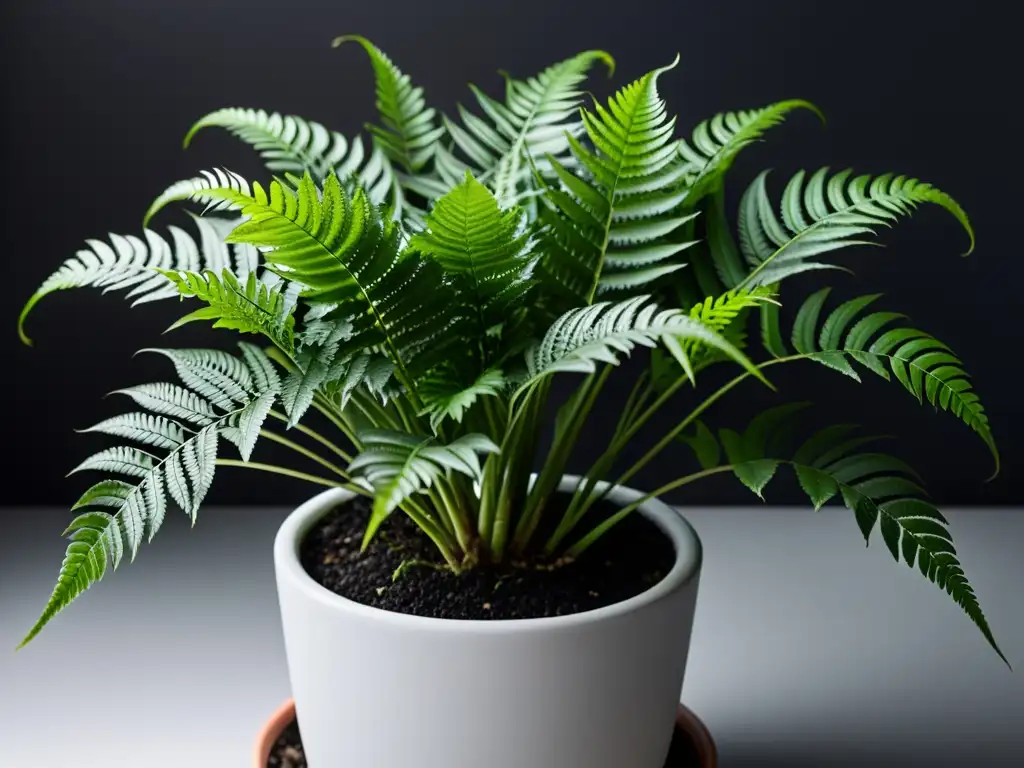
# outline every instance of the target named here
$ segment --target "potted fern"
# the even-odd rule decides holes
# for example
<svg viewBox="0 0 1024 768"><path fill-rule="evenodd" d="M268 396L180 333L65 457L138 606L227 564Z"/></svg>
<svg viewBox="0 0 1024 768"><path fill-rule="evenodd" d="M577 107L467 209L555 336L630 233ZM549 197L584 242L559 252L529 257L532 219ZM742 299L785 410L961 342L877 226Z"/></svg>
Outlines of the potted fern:
<svg viewBox="0 0 1024 768"><path fill-rule="evenodd" d="M152 539L172 504L195 518L218 467L285 474L329 488L299 507L280 528L274 551L289 670L306 758L311 768L479 765L501 768L661 768L669 751L695 607L702 550L693 529L659 497L713 475L732 474L759 497L778 472L792 470L816 511L832 499L845 504L866 540L877 527L888 550L950 594L1001 657L938 509L927 500L912 469L845 425L798 427L799 403L772 407L745 425L710 426L701 418L710 405L746 386L768 386L776 365L824 365L849 380L876 374L965 422L999 458L984 410L958 358L942 343L882 306L878 295L834 299L827 288L802 298L782 289L788 277L831 267L831 258L929 202L952 213L975 245L969 218L949 194L908 176L800 171L775 196L762 172L742 195L735 238L724 203L724 179L736 155L795 110L818 110L799 99L712 117L682 139L657 87L675 64L648 73L602 102L582 106L582 83L595 64L614 65L604 51L585 51L525 80L507 79L503 99L472 89L479 108L450 119L427 107L423 93L373 43L353 35L373 64L380 117L365 139L349 140L315 122L248 109L223 109L198 120L186 139L213 125L228 130L261 152L271 179L257 184L220 168L172 185L148 209L146 223L169 203L189 200L204 206L195 238L179 228L88 242L30 297L19 326L41 297L85 285L127 291L136 303L181 296L201 304L174 325L203 321L253 337L235 349L160 349L180 380L121 389L136 409L91 428L127 441L84 460L75 470L110 473L80 497L58 583L25 644L76 597ZM631 479L664 450L679 453L680 476L646 493L629 489ZM606 427L604 450L581 477L566 472L586 421ZM626 400L608 405L601 392L629 356L643 362ZM305 464L287 468L252 459L258 441L276 442ZM621 461L624 449L660 422L660 436L632 463ZM688 404L685 419L664 420L670 400ZM555 401L555 378L571 383L569 398Z"/></svg>

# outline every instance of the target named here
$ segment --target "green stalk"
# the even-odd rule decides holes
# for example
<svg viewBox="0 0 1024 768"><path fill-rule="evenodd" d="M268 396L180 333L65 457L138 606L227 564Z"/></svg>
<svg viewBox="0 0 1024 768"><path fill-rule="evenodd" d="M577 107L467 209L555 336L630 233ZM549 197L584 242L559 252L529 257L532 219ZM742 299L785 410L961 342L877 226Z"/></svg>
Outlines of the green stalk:
<svg viewBox="0 0 1024 768"><path fill-rule="evenodd" d="M458 492L454 485L449 490L447 478L439 478L436 484L437 491L452 523L457 541L464 554L469 554L472 547L472 537L462 508L457 498Z"/></svg>
<svg viewBox="0 0 1024 768"><path fill-rule="evenodd" d="M502 493L496 513L494 528L491 541L491 549L495 560L499 562L503 559L507 545L512 509L525 495L528 486L531 460L534 455L540 429L540 420L549 390L549 385L541 385L540 394L533 397L528 401L526 416L519 429L506 464L502 485Z"/></svg>
<svg viewBox="0 0 1024 768"><path fill-rule="evenodd" d="M344 483L279 466L262 463L220 458L215 461L217 466L243 468L257 470L273 474L278 474L287 476L323 486L344 488L364 496L372 497L372 492L365 488L353 483Z"/></svg>
<svg viewBox="0 0 1024 768"><path fill-rule="evenodd" d="M563 523L549 540L546 549L549 554L553 552L564 538L594 504L605 498L612 489L625 483L668 445L705 410L739 384L754 374L748 371L744 371L708 397L639 460L628 469L614 482L609 484L602 493L592 494L593 490L605 470L602 461L613 448L618 452L626 439L635 434L635 429L630 429L617 445L609 449L588 472L584 492L575 497L570 507L573 516ZM781 363L804 359L807 355L794 355L789 357L773 359L760 364L755 369L760 370ZM666 399L663 394L641 417L641 423L651 417L655 411ZM665 393L674 391L684 379L680 378Z"/></svg>
<svg viewBox="0 0 1024 768"><path fill-rule="evenodd" d="M345 421L340 411L337 411L334 405L319 395L314 395L314 399L312 405L344 434L358 449L360 445L353 429Z"/></svg>
<svg viewBox="0 0 1024 768"><path fill-rule="evenodd" d="M567 555L572 558L577 558L606 532L640 506L647 501L677 488L705 477L733 470L732 464L722 466L703 470L674 480L630 503L598 525L568 549Z"/></svg>
<svg viewBox="0 0 1024 768"><path fill-rule="evenodd" d="M525 551L542 517L543 509L562 476L583 425L613 368L606 364L600 375L590 374L580 386L580 392L587 390L585 395L579 396L563 430L556 433L549 453L526 501L526 507L514 533L513 548L518 554Z"/></svg>
<svg viewBox="0 0 1024 768"><path fill-rule="evenodd" d="M411 498L407 498L399 506L428 537L437 547L442 556L455 573L460 573L461 565L453 550L453 543L443 529L439 527L424 507Z"/></svg>
<svg viewBox="0 0 1024 768"><path fill-rule="evenodd" d="M352 456L316 431L300 423L293 427L333 452L346 462L352 462ZM272 409L269 413L270 416L282 422L287 424L289 420L286 415Z"/></svg>
<svg viewBox="0 0 1024 768"><path fill-rule="evenodd" d="M350 482L354 479L348 472L344 470L310 450L276 433L265 429L261 429L258 434L265 438L282 445L304 456L326 468Z"/></svg>
<svg viewBox="0 0 1024 768"><path fill-rule="evenodd" d="M594 500L595 503L606 496L612 487L623 485L663 450L702 413L715 402L745 380L752 373L744 372L728 382L707 398L699 405L682 421L671 430L653 447L641 458L622 474L619 478ZM758 369L769 367L776 364L805 359L806 355L795 355L787 357L770 360L758 365Z"/></svg>
<svg viewBox="0 0 1024 768"><path fill-rule="evenodd" d="M525 406L521 406L511 413L506 425L499 448L499 454L489 454L485 461L481 489L481 500L478 518L478 533L483 541L488 543L492 540L494 525L498 504L497 494L501 491L499 480L504 478L506 465L509 454L509 444L512 437L518 430ZM541 383L541 382L533 382L523 391L527 400Z"/></svg>

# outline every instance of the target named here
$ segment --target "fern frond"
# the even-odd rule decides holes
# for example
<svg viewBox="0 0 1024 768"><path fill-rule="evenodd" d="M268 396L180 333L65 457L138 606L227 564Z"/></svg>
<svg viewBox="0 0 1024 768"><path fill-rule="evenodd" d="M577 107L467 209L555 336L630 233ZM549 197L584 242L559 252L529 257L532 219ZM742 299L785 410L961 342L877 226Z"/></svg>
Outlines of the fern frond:
<svg viewBox="0 0 1024 768"><path fill-rule="evenodd" d="M657 77L674 67L675 63L651 72L617 92L605 107L595 104L596 113L582 110L584 126L596 151L589 150L571 136L568 141L581 170L576 174L554 158L549 158L562 187L548 189L544 199L547 205L539 220L544 224L542 269L550 286L567 294L574 305L591 304L598 292L636 288L684 267L673 258L694 242L673 242L668 238L697 214L680 214L679 207L686 195L684 180L686 167L672 138L676 118L668 118L664 101L658 96Z"/></svg>
<svg viewBox="0 0 1024 768"><path fill-rule="evenodd" d="M426 438L389 430L367 430L358 434L364 450L350 463L350 470L361 474L374 488L375 496L372 514L363 538L363 550L367 547L381 524L406 499L414 494L429 489L441 474L458 472L478 481L482 475L478 455L498 452L498 446L484 435L474 433L462 436L447 444L439 444L432 438Z"/></svg>
<svg viewBox="0 0 1024 768"><path fill-rule="evenodd" d="M283 351L290 353L294 350L294 310L299 288L298 284L281 282L270 286L250 272L244 285L227 269L218 276L214 271L194 272L159 270L177 287L182 297L194 297L208 305L181 318L169 327L169 331L193 321L206 320L213 321L213 327L232 329L245 333L263 334Z"/></svg>
<svg viewBox="0 0 1024 768"><path fill-rule="evenodd" d="M863 237L874 234L875 227L892 225L899 217L910 215L919 203L933 203L949 211L964 228L970 239L968 254L974 249L974 233L966 214L954 199L931 185L912 178L887 174L873 178L867 174L851 178L852 172L847 169L828 178L828 167L816 171L805 183L806 173L800 170L788 183L782 197L782 222L777 216L768 195L766 185L767 171L760 174L741 198L739 228L741 249L753 271L746 279L744 286L767 285L804 271L836 267L811 260L818 255L852 245L871 243Z"/></svg>
<svg viewBox="0 0 1024 768"><path fill-rule="evenodd" d="M452 371L441 368L435 375L429 375L422 380L419 387L424 406L419 415L429 415L432 430L436 431L445 418L450 418L461 424L465 412L481 397L496 397L504 391L508 383L502 371L498 369L492 368L486 370L470 384L464 386Z"/></svg>
<svg viewBox="0 0 1024 768"><path fill-rule="evenodd" d="M540 342L535 344L526 354L527 378L520 391L546 376L559 372L592 373L598 362L617 365L620 354L628 354L636 345L654 347L661 341L692 379L693 370L683 344L691 341L718 349L763 381L763 377L745 355L709 326L678 309L660 310L645 296L639 296L618 303L604 302L572 310L561 316L551 327Z"/></svg>
<svg viewBox="0 0 1024 768"><path fill-rule="evenodd" d="M728 170L737 156L744 148L757 141L771 128L783 122L791 111L807 108L824 121L821 112L810 102L802 100L785 100L756 109L716 114L711 118L701 122L694 130L690 144L685 139L679 142L680 153L687 162L688 187L686 205L692 207L715 187Z"/></svg>
<svg viewBox="0 0 1024 768"><path fill-rule="evenodd" d="M525 228L522 211L518 208L502 211L493 195L468 172L463 182L437 201L426 221L428 230L411 238L410 245L438 263L449 274L455 277L455 286L459 296L469 304L469 312L478 323L477 338L484 340L490 328L503 323L514 306L519 304L530 287L535 258L529 252L529 234Z"/></svg>
<svg viewBox="0 0 1024 768"><path fill-rule="evenodd" d="M393 375L396 367L388 358L377 352L362 351L353 355L342 358L335 357L322 388L328 398L337 401L341 408L345 407L351 394L361 385L374 397L385 402L395 391Z"/></svg>
<svg viewBox="0 0 1024 768"><path fill-rule="evenodd" d="M759 495L782 464L792 468L801 487L817 510L837 496L853 514L866 543L877 526L886 546L896 561L903 560L910 568L916 564L923 575L950 595L981 632L991 646L1006 663L1006 658L998 646L957 555L946 519L934 505L926 499L917 474L903 462L886 454L859 451L863 446L878 438L852 437L852 425L836 425L820 430L805 441L790 455L783 457L772 425L789 423L793 412L804 404L791 404L769 410L757 417L743 433L720 429L719 438L737 478ZM707 458L711 456L708 446L710 431L705 428L700 438Z"/></svg>
<svg viewBox="0 0 1024 768"><path fill-rule="evenodd" d="M182 143L187 148L196 134L204 128L219 127L248 144L259 153L268 171L301 173L307 171L320 178L342 165L349 155L350 149L344 136L316 122L292 115L283 115L275 112L269 113L261 109L241 108L222 108L203 116L190 128Z"/></svg>
<svg viewBox="0 0 1024 768"><path fill-rule="evenodd" d="M143 226L147 226L154 216L170 203L186 200L191 200L207 205L202 214L223 211L237 211L239 207L237 203L223 198L214 198L204 194L208 190L218 188L230 188L243 195L248 195L250 191L248 181L239 174L226 169L217 168L211 171L201 171L199 176L181 180L171 184L151 203L144 216Z"/></svg>
<svg viewBox="0 0 1024 768"><path fill-rule="evenodd" d="M614 59L605 51L594 50L583 52L549 67L537 75L526 80L517 80L506 75L506 97L503 103L488 96L475 86L470 86L486 120L459 105L462 125L446 119L446 126L456 145L465 155L476 176L487 183L502 207L522 203L536 188L531 179L530 160L542 161L546 156L563 157L569 148L567 134L579 134L580 128L576 114L582 92L578 89L593 65L599 61L606 64L610 73L614 71Z"/></svg>
<svg viewBox="0 0 1024 768"><path fill-rule="evenodd" d="M242 454L247 458L261 421L277 393L272 389L261 391L253 386L258 382L272 386L275 380L265 372L272 365L258 348L243 344L243 360L214 350L175 350L166 352L179 368L191 365L192 378L210 370L229 380L239 395L219 406L202 393L163 383L122 390L143 407L153 406L154 414L132 413L108 419L86 430L114 435L166 453L162 457L131 445L119 445L103 450L84 461L71 472L107 471L129 479L105 479L88 489L72 508L80 512L64 533L71 538L55 587L41 615L19 647L29 643L53 617L104 576L108 568L116 570L126 552L133 561L144 539L150 542L164 521L168 495L194 520L213 480L220 432L234 429L244 436ZM177 421L179 417L195 426L187 427ZM228 389L221 381L217 389Z"/></svg>
<svg viewBox="0 0 1024 768"><path fill-rule="evenodd" d="M397 367L397 373L406 386L419 375L445 359L445 351L461 337L454 331L466 322L439 265L412 252L399 253L400 228L392 222L385 222L360 188L349 198L336 177L328 176L321 196L308 173L295 193L275 181L270 186L269 194L256 184L250 197L230 188L211 190L208 194L238 203L249 220L237 227L228 238L230 242L244 242L260 247L267 262L282 276L307 286L302 295L311 304L331 305L331 318L352 323L352 333L339 353L345 355L374 346L382 346Z"/></svg>
<svg viewBox="0 0 1024 768"><path fill-rule="evenodd" d="M351 337L353 328L351 323L344 321L336 321L329 324L328 330L316 339L315 343L305 343L295 360L296 366L288 375L282 385L281 399L289 418L288 426L292 427L296 425L311 405L318 389L328 381L334 361L343 342Z"/></svg>
<svg viewBox="0 0 1024 768"><path fill-rule="evenodd" d="M376 104L382 125L369 125L368 128L389 159L408 173L415 174L430 160L436 143L444 134L444 127L435 123L436 110L427 108L422 88L413 86L411 79L398 68L387 55L366 38L356 35L347 35L336 38L332 44L335 48L348 41L359 43L369 56L376 80Z"/></svg>
<svg viewBox="0 0 1024 768"><path fill-rule="evenodd" d="M116 436L154 447L171 450L181 445L186 440L186 430L180 424L163 416L136 412L113 417L80 431L85 432L98 432Z"/></svg>
<svg viewBox="0 0 1024 768"><path fill-rule="evenodd" d="M305 172L320 181L331 175L337 176L348 188L362 187L374 204L385 204L390 207L392 218L399 219L411 212L406 209L404 194L390 162L380 148L372 145L368 156L362 138L356 136L350 144L339 134L333 134L334 144L325 159L333 163L328 166L305 166L299 161L283 164L268 162L267 167L271 170L282 170L285 179L291 179ZM249 194L248 182L240 175L225 169L215 169L211 171L201 171L200 175L173 183L152 202L144 217L144 227L161 210L170 203L188 200L207 204L203 214L214 211L236 210L236 203L225 199L214 200L202 193L212 188L232 188L245 195ZM278 127L284 125L276 112L271 123ZM412 210L414 220L418 220L421 214ZM308 135L300 132L300 138Z"/></svg>
<svg viewBox="0 0 1024 768"><path fill-rule="evenodd" d="M223 241L222 221L195 218L200 242L179 227L169 226L170 242L152 230L144 230L144 239L131 235L109 234L109 243L99 240L87 240L88 248L79 251L41 284L23 308L18 321L19 336L26 345L32 343L25 331L25 323L30 312L45 297L54 292L86 287L100 288L104 292L128 290L127 298L134 299L133 305L179 296L178 291L157 273L158 269L193 271L208 269L218 272L232 268L240 275L256 269L257 254L249 245L243 245L231 250Z"/></svg>
<svg viewBox="0 0 1024 768"><path fill-rule="evenodd" d="M808 297L797 312L792 333L792 343L798 353L859 381L860 377L850 361L855 362L888 381L892 376L922 404L926 399L935 408L950 412L977 433L991 452L995 462L995 473L999 472L1000 458L986 412L961 362L946 345L923 331L906 327L891 327L893 323L904 318L900 313L876 312L865 314L865 310L881 295L862 296L843 303L822 319L822 309L830 289L823 289Z"/></svg>

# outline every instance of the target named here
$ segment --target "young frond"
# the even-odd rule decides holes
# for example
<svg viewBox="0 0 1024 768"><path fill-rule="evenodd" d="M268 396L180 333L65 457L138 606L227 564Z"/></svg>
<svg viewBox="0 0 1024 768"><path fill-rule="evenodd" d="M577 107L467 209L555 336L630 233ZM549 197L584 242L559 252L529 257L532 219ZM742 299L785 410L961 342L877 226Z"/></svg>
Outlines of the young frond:
<svg viewBox="0 0 1024 768"><path fill-rule="evenodd" d="M592 66L599 61L606 64L610 73L614 71L614 59L605 51L594 50L583 52L549 67L537 75L524 81L506 76L506 97L504 103L488 96L475 86L470 87L486 118L482 118L459 105L462 125L446 119L446 126L456 145L465 155L476 176L487 183L502 207L523 202L535 189L530 166L531 161L542 164L548 155L564 159L569 146L567 134L580 134L577 110L582 93L579 89Z"/></svg>
<svg viewBox="0 0 1024 768"><path fill-rule="evenodd" d="M176 286L182 297L194 297L208 305L192 312L176 321L169 330L199 320L213 321L213 327L232 329L244 333L255 333L264 335L283 351L290 353L294 350L294 310L300 285L280 280L274 285L268 285L251 271L243 284L227 269L219 275L211 270L200 272L160 270Z"/></svg>
<svg viewBox="0 0 1024 768"><path fill-rule="evenodd" d="M180 366L191 365L193 371L212 370L231 383L237 395L222 405L211 401L201 390L188 390L169 384L145 385L124 391L144 407L153 406L154 414L132 413L108 419L87 430L113 435L166 453L160 456L127 444L106 449L85 460L71 472L94 471L109 472L127 479L104 479L85 492L72 508L79 513L65 532L71 539L56 584L44 610L21 644L29 643L53 617L104 576L108 568L117 569L125 553L133 560L144 540L151 541L163 522L169 497L195 521L198 509L213 480L220 432L231 428L243 436L241 451L246 460L262 420L277 391L255 389L255 382L271 383L264 371L273 367L258 348L244 344L242 359L213 350L174 350L167 353ZM176 419L192 422L187 426Z"/></svg>
<svg viewBox="0 0 1024 768"><path fill-rule="evenodd" d="M668 118L664 101L658 96L657 77L674 67L675 63L651 72L617 92L604 107L595 103L595 112L583 110L583 123L595 148L593 152L571 137L569 143L580 169L572 171L553 157L551 162L561 187L548 187L544 199L541 267L550 286L568 295L571 305L591 304L599 292L638 288L685 266L674 258L693 243L668 237L698 214L680 213L679 208L687 193L684 181L687 164L679 155L677 144L672 138L676 118Z"/></svg>
<svg viewBox="0 0 1024 768"><path fill-rule="evenodd" d="M447 418L451 418L458 423L462 423L464 413L481 397L497 397L506 389L508 382L502 371L494 368L487 369L471 383L463 385L454 371L442 368L422 380L419 387L424 406L420 414L429 416L432 430L437 431L439 426Z"/></svg>
<svg viewBox="0 0 1024 768"><path fill-rule="evenodd" d="M864 312L880 295L863 296L842 303L822 319L822 308L831 289L823 289L808 297L797 312L792 330L792 343L798 353L859 381L859 375L851 363L855 362L888 381L892 376L920 402L928 401L935 408L950 412L977 433L991 452L996 464L995 471L999 472L999 454L984 407L960 361L946 345L923 331L906 327L889 327L905 316L891 312ZM787 353L784 348L774 351Z"/></svg>
<svg viewBox="0 0 1024 768"><path fill-rule="evenodd" d="M453 472L464 474L474 480L480 480L481 468L478 455L498 452L498 446L484 435L474 433L462 436L447 444L440 444L434 438L414 436L403 432L375 429L360 433L359 438L364 450L350 463L350 470L361 474L374 487L375 497L372 515L365 532L363 543L364 550L383 522L404 500L415 494L429 489L440 476Z"/></svg>
<svg viewBox="0 0 1024 768"><path fill-rule="evenodd" d="M126 297L133 300L133 305L179 296L177 289L158 273L159 269L188 271L233 269L240 276L257 269L258 254L251 246L241 245L232 249L224 243L224 223L218 220L194 218L200 241L176 226L167 227L171 237L170 242L152 230L144 229L144 239L131 235L109 234L109 243L99 240L87 240L88 248L79 251L42 283L23 308L18 323L19 335L24 343L32 344L24 329L27 316L41 299L57 291L88 287L100 288L103 292L129 290Z"/></svg>
<svg viewBox="0 0 1024 768"><path fill-rule="evenodd" d="M438 263L454 280L459 299L467 303L467 311L477 322L477 338L485 339L490 328L503 323L514 306L520 303L531 285L531 277L535 259L529 251L529 235L525 228L522 211L516 207L502 211L493 195L467 171L465 180L436 202L426 221L428 230L411 238L410 246Z"/></svg>
<svg viewBox="0 0 1024 768"><path fill-rule="evenodd" d="M592 373L597 363L618 364L619 354L628 354L636 346L655 347L660 341L692 378L693 372L689 357L683 345L705 345L721 351L759 378L764 379L746 356L716 331L699 320L678 309L659 310L646 296L639 296L617 303L603 302L569 311L560 317L526 355L527 381L521 386L520 391L546 376L559 372Z"/></svg>
<svg viewBox="0 0 1024 768"><path fill-rule="evenodd" d="M776 283L791 275L810 270L836 268L812 259L818 255L852 245L871 243L863 237L874 233L876 227L893 225L901 216L909 216L919 203L933 203L949 211L964 228L970 238L969 254L974 248L974 233L966 214L953 198L929 184L904 176L885 175L874 177L863 175L851 178L852 172L847 169L828 178L828 167L819 170L807 179L804 170L795 174L786 186L781 202L782 222L777 215L766 189L767 172L761 173L741 198L739 224L740 246L752 271L744 283L746 287Z"/></svg>
<svg viewBox="0 0 1024 768"><path fill-rule="evenodd" d="M778 426L790 423L792 414L802 406L790 404L771 409L756 417L741 434L727 429L719 430L718 441L706 426L699 430L697 441L706 460L723 452L711 445L719 441L737 478L760 496L780 465L789 465L816 510L836 496L852 512L866 542L877 525L887 548L898 563L902 559L910 568L916 564L923 575L949 594L978 628L991 646L1005 661L959 560L944 516L926 498L916 473L902 461L885 454L857 450L876 439L852 435L856 427L849 425L835 425L816 432L791 453L784 452L777 438Z"/></svg>
<svg viewBox="0 0 1024 768"><path fill-rule="evenodd" d="M422 88L413 85L408 75L402 73L389 57L366 38L356 35L347 35L336 38L332 43L335 48L348 41L359 43L369 56L376 80L376 104L382 125L369 125L368 129L389 160L411 174L416 174L429 162L437 143L446 130L435 122L436 110L427 107Z"/></svg>
<svg viewBox="0 0 1024 768"><path fill-rule="evenodd" d="M700 123L693 131L691 143L684 140L679 141L680 154L687 162L688 190L685 205L693 207L720 182L736 157L745 147L757 141L771 128L783 122L789 113L798 109L806 109L812 111L824 120L819 110L812 103L802 100L786 100L757 109L716 114L711 118Z"/></svg>
<svg viewBox="0 0 1024 768"><path fill-rule="evenodd" d="M351 333L339 351L344 356L379 344L396 365L404 385L443 360L448 347L460 340L456 330L467 322L439 265L412 252L400 253L400 229L394 222L384 221L379 210L359 187L350 198L335 176L328 176L321 196L308 173L294 192L274 180L267 191L255 184L251 197L231 188L211 190L206 194L237 203L249 220L237 227L227 239L232 242L243 242L260 247L269 266L283 277L307 286L301 296L312 305L331 305L331 319L351 322Z"/></svg>

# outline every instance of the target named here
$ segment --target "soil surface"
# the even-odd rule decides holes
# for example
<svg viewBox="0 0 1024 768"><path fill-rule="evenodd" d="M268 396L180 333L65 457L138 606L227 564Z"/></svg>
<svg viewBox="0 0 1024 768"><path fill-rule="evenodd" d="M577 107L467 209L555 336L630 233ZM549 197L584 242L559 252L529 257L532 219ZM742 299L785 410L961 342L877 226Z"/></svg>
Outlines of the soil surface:
<svg viewBox="0 0 1024 768"><path fill-rule="evenodd" d="M267 768L308 768L305 758L297 724L294 720L285 730L272 748L267 764ZM664 768L701 768L698 752L688 733L677 728L674 734L670 751Z"/></svg>
<svg viewBox="0 0 1024 768"><path fill-rule="evenodd" d="M652 523L637 513L631 514L605 534L576 561L567 564L535 558L501 566L479 566L457 575L439 567L441 560L432 542L402 512L393 513L364 554L359 549L370 509L369 500L357 496L326 515L309 533L299 549L303 568L321 585L348 599L393 612L448 619L501 620L549 617L580 613L620 602L643 592L663 579L673 567L675 556L671 541ZM610 503L597 505L569 539L573 542L580 534L618 509ZM569 496L554 496L546 519L553 521L560 517ZM392 576L406 562L397 579Z"/></svg>

